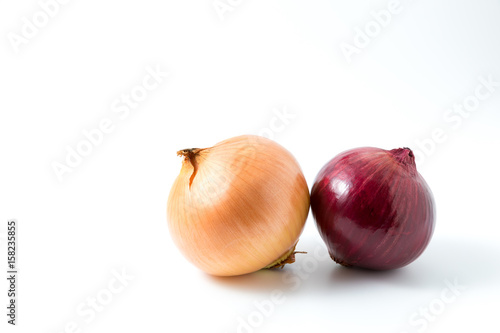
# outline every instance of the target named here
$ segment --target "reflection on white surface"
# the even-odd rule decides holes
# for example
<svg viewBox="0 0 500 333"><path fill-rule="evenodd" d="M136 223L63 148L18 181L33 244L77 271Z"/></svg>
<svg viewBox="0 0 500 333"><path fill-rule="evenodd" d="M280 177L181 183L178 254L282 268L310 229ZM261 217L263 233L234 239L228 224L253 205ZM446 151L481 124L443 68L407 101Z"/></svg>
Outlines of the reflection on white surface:
<svg viewBox="0 0 500 333"><path fill-rule="evenodd" d="M483 308L494 307L498 302L494 297L500 297L496 283L500 277L500 266L491 264L500 254L500 248L495 244L468 240L469 247L463 247L465 238L435 238L421 257L409 265L400 269L385 271L376 271L343 267L330 260L318 260L318 266L307 265L315 256L315 249L323 245L310 238L304 239L300 244L302 249L308 251L308 255L298 257L296 263L278 271L265 271L238 277L226 278L215 278L207 276L204 282L213 283L214 295L238 293L240 310L239 317L246 319L259 309L259 304L269 304L273 292L280 291L282 303L272 305L272 314L268 316L262 315L264 321L257 327L263 332L279 331L279 327L286 326L287 318L293 315L310 318L306 326L312 327L315 332L331 332L331 327L346 331L361 332L416 332L424 328L428 332L440 332L440 326L459 327L465 315L474 316L476 307L472 300L485 302ZM228 327L228 331L235 331L240 323L235 320ZM483 298L484 294L496 295L488 300ZM295 326L290 324L287 328L296 333ZM358 321L361 314L365 321Z"/></svg>
<svg viewBox="0 0 500 333"><path fill-rule="evenodd" d="M263 322L245 333L291 332L415 333L419 327L407 322L419 307L432 307L449 281L457 280L468 288L430 324L425 332L491 332L498 324L500 301L500 222L498 216L498 148L500 144L500 86L492 86L491 96L461 120L447 111L474 94L481 75L500 82L500 1L400 1L402 11L374 38L347 64L339 46L343 42L363 42L366 26L378 24L372 14L383 20L389 1L279 1L267 2L222 0L204 1L75 1L66 6L56 0L32 1L0 1L0 23L4 36L0 49L0 129L1 183L0 204L7 208L1 218L0 232L6 233L5 220L16 217L21 225L20 328L1 323L2 332L69 332L68 322L82 319L74 310L80 301L102 287L110 268L122 265L136 273L136 282L103 311L84 333L161 331L216 333L236 332L240 317L247 321L260 305ZM172 243L165 217L167 196L182 164L175 151L188 147L207 147L233 136L258 132L276 116L271 110L275 105L287 105L297 115L276 139L298 160L310 186L323 164L346 149L368 146L390 149L406 146L426 151L425 161L418 169L434 193L437 209L436 230L429 246L420 258L405 268L385 273L342 268L330 260L313 264L311 257L318 243L325 249L311 213L296 249L309 254L296 257L296 263L281 270L228 279L211 279L187 261ZM102 140L93 131L105 117L118 125L120 110L111 103L121 92L131 92L146 65L159 64L173 76L130 112L130 117L102 142L61 185L50 166L52 160L65 160L66 145ZM16 56L7 37L7 32L35 34ZM58 10L46 27L30 26L33 16ZM269 304L273 289L283 290L286 302ZM211 3L231 8L222 22ZM336 193L349 193L349 183L332 184ZM6 301L7 280L2 278L0 291ZM5 261L6 239L0 236L1 254ZM445 132L448 140L441 142L435 132Z"/></svg>

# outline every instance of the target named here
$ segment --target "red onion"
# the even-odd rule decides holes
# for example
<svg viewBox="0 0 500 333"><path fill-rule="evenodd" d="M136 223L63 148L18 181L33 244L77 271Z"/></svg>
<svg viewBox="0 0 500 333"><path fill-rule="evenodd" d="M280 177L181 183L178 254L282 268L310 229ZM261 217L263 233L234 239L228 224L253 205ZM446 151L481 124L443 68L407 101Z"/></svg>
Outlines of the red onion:
<svg viewBox="0 0 500 333"><path fill-rule="evenodd" d="M335 262L345 266L354 266L377 270L393 269L405 266L418 258L428 245L434 229L435 209L432 193L422 176L417 172L413 152L408 148L385 150L377 148L366 147L346 151L338 155L326 164L319 173L312 188L311 199L311 208L320 233L328 248L330 255Z"/></svg>

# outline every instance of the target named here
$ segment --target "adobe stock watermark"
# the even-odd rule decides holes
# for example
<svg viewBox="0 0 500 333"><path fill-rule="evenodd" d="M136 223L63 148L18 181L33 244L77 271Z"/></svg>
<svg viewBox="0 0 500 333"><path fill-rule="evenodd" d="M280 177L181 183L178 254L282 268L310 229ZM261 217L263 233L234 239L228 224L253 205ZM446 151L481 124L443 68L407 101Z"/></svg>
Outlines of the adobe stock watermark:
<svg viewBox="0 0 500 333"><path fill-rule="evenodd" d="M260 301L256 300L253 304L254 310L245 316L237 316L238 323L236 329L236 333L252 333L264 324L266 319L270 317L275 311L278 306L285 303L287 299L285 292L281 289L274 289L269 293L269 297ZM292 269L284 273L282 279L287 291L293 291L298 289L312 274L318 270L321 262L332 260L323 246L318 245L313 252L313 255L306 255L300 261L295 263Z"/></svg>
<svg viewBox="0 0 500 333"><path fill-rule="evenodd" d="M439 316L443 314L452 302L453 304L466 288L466 287L460 284L459 283L456 277L453 282L448 280L444 280L445 287L441 291L437 297L433 299L423 306L419 307L416 311L411 314L408 320L409 325L415 330L420 333L425 332L431 324L437 320ZM400 333L409 333L405 331Z"/></svg>
<svg viewBox="0 0 500 333"><path fill-rule="evenodd" d="M230 180L246 170L249 166L245 159L239 158L237 156L244 156L250 160L254 159L258 153L257 149L259 137L254 136L247 136L242 144L233 153L225 159L225 163L213 163L210 167L210 172L206 173L200 187L195 191L191 191L188 199L183 206L183 210L184 216L188 219L199 219L199 208L218 200L217 198L224 194L228 188L232 183ZM196 180L192 181L194 185Z"/></svg>
<svg viewBox="0 0 500 333"><path fill-rule="evenodd" d="M486 77L482 76L477 77L479 82L472 93L459 102L454 104L443 113L443 120L447 127L437 127L432 130L430 136L419 140L415 140L415 149L413 149L416 165L422 165L426 159L432 155L436 150L439 144L446 142L449 138L449 133L457 130L462 126L463 122L471 116L480 107L481 103L491 97L497 91L500 86L500 82L496 81L491 74Z"/></svg>
<svg viewBox="0 0 500 333"><path fill-rule="evenodd" d="M264 127L259 130L258 135L265 137L269 139L274 140L277 133L282 133L291 122L295 119L297 115L293 112L289 110L288 106L284 105L283 106L274 108L272 110L273 115L269 121L268 126Z"/></svg>
<svg viewBox="0 0 500 333"><path fill-rule="evenodd" d="M354 36L351 43L341 42L339 46L348 64L352 63L352 57L357 54L360 54L362 50L369 46L372 41L379 36L382 31L391 23L394 17L402 12L403 8L400 0L390 0L387 4L387 8L376 11L371 10L370 15L372 19L364 24L364 25L361 29L358 25L354 27Z"/></svg>
<svg viewBox="0 0 500 333"><path fill-rule="evenodd" d="M227 14L234 11L237 8L243 3L243 0L213 0L212 5L220 20L223 21L225 20Z"/></svg>
<svg viewBox="0 0 500 333"><path fill-rule="evenodd" d="M115 298L124 291L131 281L133 281L135 277L126 272L124 267L120 271L113 269L111 273L113 277L109 279L105 286L86 298L77 305L75 309L76 318L69 321L64 324L63 328L52 333L82 333L85 327L94 321L104 311L108 308Z"/></svg>
<svg viewBox="0 0 500 333"><path fill-rule="evenodd" d="M231 183L229 179L243 172L249 165L239 158L234 158L227 164L214 164L211 168L211 172L205 175L204 186L203 190L191 192L190 196L191 200L188 200L184 210L185 216L194 217L198 215L197 207L200 205L208 204L217 198ZM276 107L272 109L272 115L266 127L261 128L256 134L269 139L274 140L277 133L282 133L296 116L296 114L290 111L288 107L285 105L280 107ZM257 148L260 143L259 138L248 136L245 141L235 153L236 156L244 156L252 160L258 153Z"/></svg>
<svg viewBox="0 0 500 333"><path fill-rule="evenodd" d="M39 32L49 24L51 20L57 16L63 6L70 2L70 0L39 0L38 3L39 9L34 12L29 18L25 16L21 17L21 25L18 32L7 32L7 37L15 53L19 53L21 45L26 45L39 34Z"/></svg>
<svg viewBox="0 0 500 333"><path fill-rule="evenodd" d="M58 180L62 182L65 175L73 172L75 168L82 164L84 158L92 154L95 148L103 143L105 138L115 130L117 122L109 117L103 117L94 128L84 129L83 128L81 138L74 146L66 145L66 153L65 158L61 161L52 161L51 166ZM158 64L156 67L146 66L145 71L146 73L141 82L133 86L127 93L123 93L118 97L114 99L110 106L110 111L117 115L119 122L128 118L133 110L137 109L150 93L159 87L165 80L169 72L164 72Z"/></svg>

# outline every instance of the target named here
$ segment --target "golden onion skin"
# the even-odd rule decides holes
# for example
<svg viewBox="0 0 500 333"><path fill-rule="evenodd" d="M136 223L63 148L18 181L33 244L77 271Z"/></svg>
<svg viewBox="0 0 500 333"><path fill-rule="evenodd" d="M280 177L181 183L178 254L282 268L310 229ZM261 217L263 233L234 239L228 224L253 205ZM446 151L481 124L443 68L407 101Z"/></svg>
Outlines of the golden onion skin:
<svg viewBox="0 0 500 333"><path fill-rule="evenodd" d="M167 204L167 217L169 229L174 242L186 258L196 266L207 273L218 276L235 276L253 272L282 261L292 254L308 215L310 199L307 184L299 165L293 156L284 148L271 140L259 136L245 135L225 140L210 148L181 150L178 154L184 156L181 170L172 187Z"/></svg>

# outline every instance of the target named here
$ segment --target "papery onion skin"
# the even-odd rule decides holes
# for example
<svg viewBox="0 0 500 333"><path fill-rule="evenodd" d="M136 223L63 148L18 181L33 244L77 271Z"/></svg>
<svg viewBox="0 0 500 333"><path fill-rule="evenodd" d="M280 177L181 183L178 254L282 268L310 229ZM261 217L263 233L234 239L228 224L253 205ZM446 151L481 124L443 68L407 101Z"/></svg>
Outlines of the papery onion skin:
<svg viewBox="0 0 500 333"><path fill-rule="evenodd" d="M317 176L311 192L311 208L320 233L327 246L332 259L345 266L353 266L376 270L385 270L403 267L418 258L428 245L434 229L435 221L435 206L433 196L429 187L421 175L417 172L413 152L408 148L386 150L370 147L365 147L346 151L336 156L324 166Z"/></svg>
<svg viewBox="0 0 500 333"><path fill-rule="evenodd" d="M179 151L185 156L181 170L171 189L167 206L167 221L172 238L185 257L200 269L210 274L220 276L232 276L250 273L266 267L293 261L294 248L303 229L309 210L309 189L299 165L293 156L280 145L266 138L249 135L245 135L223 141L210 148ZM195 156L191 160L188 155L193 152Z"/></svg>

